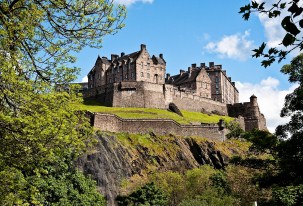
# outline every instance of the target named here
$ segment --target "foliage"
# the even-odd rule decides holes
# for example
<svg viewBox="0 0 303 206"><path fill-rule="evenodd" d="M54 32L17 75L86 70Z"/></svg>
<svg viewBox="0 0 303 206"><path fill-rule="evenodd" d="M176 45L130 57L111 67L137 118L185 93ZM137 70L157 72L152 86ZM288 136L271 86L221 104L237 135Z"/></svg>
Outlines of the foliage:
<svg viewBox="0 0 303 206"><path fill-rule="evenodd" d="M252 149L258 151L273 153L278 143L278 141L277 137L269 132L270 131L260 130L255 129L249 132L246 132L241 136L245 139L253 143L250 149Z"/></svg>
<svg viewBox="0 0 303 206"><path fill-rule="evenodd" d="M127 196L119 196L117 197L117 201L118 205L125 206L130 206L134 205L141 206L161 206L166 205L167 200L166 195L165 193L158 188L157 188L153 182L149 183L148 183L134 192Z"/></svg>
<svg viewBox="0 0 303 206"><path fill-rule="evenodd" d="M241 127L239 123L235 121L231 121L226 123L226 128L230 131L226 136L228 139L233 138L239 138L244 132L244 131Z"/></svg>
<svg viewBox="0 0 303 206"><path fill-rule="evenodd" d="M275 4L269 5L264 1L259 4L258 1L252 1L248 4L240 8L240 12L243 16L244 20L248 20L252 12L256 12L265 15L269 18L276 18L282 15L284 10L286 13L281 22L281 26L286 32L286 33L281 43L284 47L283 49L279 49L276 47L272 47L265 51L266 43L263 42L259 48L252 50L255 52L253 57L263 57L266 59L261 62L262 66L266 67L272 64L277 58L280 63L291 51L297 48L301 51L303 48L303 43L302 39L300 35L303 27L303 21L302 17L303 7L299 4L300 0L283 1L285 0L277 0Z"/></svg>
<svg viewBox="0 0 303 206"><path fill-rule="evenodd" d="M296 186L291 186L274 188L273 193L273 201L275 205L288 206L296 206L303 205L303 184Z"/></svg>
<svg viewBox="0 0 303 206"><path fill-rule="evenodd" d="M125 7L116 6L110 1L91 1L81 0L69 1L61 0L57 1L19 0L5 0L0 3L0 105L0 182L0 205L85 205L104 204L104 200L96 191L95 183L74 169L73 161L94 143L90 126L83 112L78 111L72 106L80 101L71 87L68 92L56 92L56 88L67 85L75 79L78 69L70 66L76 60L70 53L79 51L86 46L100 47L104 35L116 33L123 26L122 21L125 16Z"/></svg>
<svg viewBox="0 0 303 206"><path fill-rule="evenodd" d="M289 75L289 81L293 83L299 83L298 87L292 93L287 95L285 99L285 103L283 108L281 112L281 117L288 116L291 118L290 122L284 125L277 126L276 133L277 135L282 141L278 148L278 157L280 162L280 166L283 174L287 174L287 179L283 182L287 181L292 184L303 184L303 130L303 77L303 54L301 54L292 60L290 65L286 65L282 67L282 72Z"/></svg>

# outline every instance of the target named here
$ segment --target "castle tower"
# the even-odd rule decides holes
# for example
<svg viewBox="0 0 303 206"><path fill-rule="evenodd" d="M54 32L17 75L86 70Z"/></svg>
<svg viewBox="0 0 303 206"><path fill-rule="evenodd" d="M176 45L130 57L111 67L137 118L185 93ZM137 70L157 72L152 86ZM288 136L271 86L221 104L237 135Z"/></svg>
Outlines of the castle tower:
<svg viewBox="0 0 303 206"><path fill-rule="evenodd" d="M250 97L250 109L251 117L258 119L260 115L258 104L257 99L257 98L254 94Z"/></svg>
<svg viewBox="0 0 303 206"><path fill-rule="evenodd" d="M250 102L252 106L258 106L257 99L257 97L253 94L250 98Z"/></svg>

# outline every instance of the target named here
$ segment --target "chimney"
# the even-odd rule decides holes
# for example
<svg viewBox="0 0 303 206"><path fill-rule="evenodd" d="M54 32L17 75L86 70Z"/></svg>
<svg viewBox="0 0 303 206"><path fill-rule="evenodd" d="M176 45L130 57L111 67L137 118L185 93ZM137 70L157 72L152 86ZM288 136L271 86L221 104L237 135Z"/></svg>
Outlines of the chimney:
<svg viewBox="0 0 303 206"><path fill-rule="evenodd" d="M145 44L141 44L141 51L144 50L146 50L146 45Z"/></svg>
<svg viewBox="0 0 303 206"><path fill-rule="evenodd" d="M102 59L107 59L107 57L103 56Z"/></svg>
<svg viewBox="0 0 303 206"><path fill-rule="evenodd" d="M192 64L192 68L196 68L196 64Z"/></svg>
<svg viewBox="0 0 303 206"><path fill-rule="evenodd" d="M235 86L235 82L232 82L232 85Z"/></svg>
<svg viewBox="0 0 303 206"><path fill-rule="evenodd" d="M200 63L200 67L203 68L205 68L205 63Z"/></svg>
<svg viewBox="0 0 303 206"><path fill-rule="evenodd" d="M209 62L209 66L210 68L214 67L214 62Z"/></svg>
<svg viewBox="0 0 303 206"><path fill-rule="evenodd" d="M231 77L228 77L229 81L231 81Z"/></svg>
<svg viewBox="0 0 303 206"><path fill-rule="evenodd" d="M223 74L226 75L226 70L222 70Z"/></svg>
<svg viewBox="0 0 303 206"><path fill-rule="evenodd" d="M118 56L119 55L113 54L111 54L111 61L114 61Z"/></svg>
<svg viewBox="0 0 303 206"><path fill-rule="evenodd" d="M163 54L161 54L163 53L159 54L159 56L162 60L163 58Z"/></svg>
<svg viewBox="0 0 303 206"><path fill-rule="evenodd" d="M170 77L170 74L168 72L166 75L166 76L167 81Z"/></svg>
<svg viewBox="0 0 303 206"><path fill-rule="evenodd" d="M121 56L122 58L125 54L123 51L121 54Z"/></svg>
<svg viewBox="0 0 303 206"><path fill-rule="evenodd" d="M188 69L189 76L191 76L192 70L191 66L190 68L189 66Z"/></svg>
<svg viewBox="0 0 303 206"><path fill-rule="evenodd" d="M184 70L180 70L180 75L181 75L186 72Z"/></svg>

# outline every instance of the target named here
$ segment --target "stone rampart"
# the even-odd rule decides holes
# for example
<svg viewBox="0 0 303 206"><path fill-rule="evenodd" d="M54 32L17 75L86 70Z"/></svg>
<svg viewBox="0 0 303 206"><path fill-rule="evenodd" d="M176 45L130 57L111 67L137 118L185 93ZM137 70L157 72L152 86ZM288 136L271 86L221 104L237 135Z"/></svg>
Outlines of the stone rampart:
<svg viewBox="0 0 303 206"><path fill-rule="evenodd" d="M227 109L226 104L209 99L198 95L193 92L189 91L182 91L170 86L165 86L165 98L170 100L167 100L164 102L168 103L170 101L174 103L178 106L179 109L191 111L202 112L207 112L209 113L216 112L223 115L227 115Z"/></svg>
<svg viewBox="0 0 303 206"><path fill-rule="evenodd" d="M174 134L182 136L199 136L220 141L223 141L225 131L219 131L219 124L212 124L190 125L184 125L180 124L173 120L169 119L124 119L112 114L94 113L93 116L94 127L99 129L103 131L118 132L141 133L148 133L152 131L156 134L164 135L165 134Z"/></svg>

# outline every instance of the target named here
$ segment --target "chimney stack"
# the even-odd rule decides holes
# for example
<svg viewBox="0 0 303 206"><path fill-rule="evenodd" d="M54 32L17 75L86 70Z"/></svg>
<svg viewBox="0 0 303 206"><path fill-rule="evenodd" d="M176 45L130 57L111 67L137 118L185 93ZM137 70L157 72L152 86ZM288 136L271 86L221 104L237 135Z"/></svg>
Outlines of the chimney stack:
<svg viewBox="0 0 303 206"><path fill-rule="evenodd" d="M184 70L180 70L180 75L181 75L186 72Z"/></svg>
<svg viewBox="0 0 303 206"><path fill-rule="evenodd" d="M210 68L214 67L214 62L209 62L209 66Z"/></svg>
<svg viewBox="0 0 303 206"><path fill-rule="evenodd" d="M161 54L163 53L159 54L159 56L162 60L163 58L163 54Z"/></svg>
<svg viewBox="0 0 303 206"><path fill-rule="evenodd" d="M196 64L192 64L192 68L196 68Z"/></svg>
<svg viewBox="0 0 303 206"><path fill-rule="evenodd" d="M125 54L123 51L121 54L121 56L122 58Z"/></svg>
<svg viewBox="0 0 303 206"><path fill-rule="evenodd" d="M200 63L200 67L203 68L205 68L205 63Z"/></svg>
<svg viewBox="0 0 303 206"><path fill-rule="evenodd" d="M146 50L146 45L145 44L141 44L141 51L144 50Z"/></svg>

